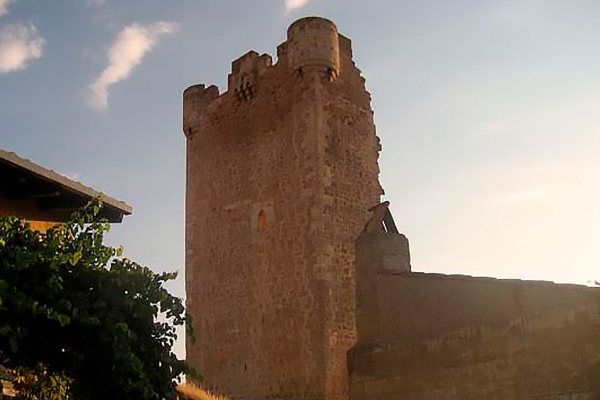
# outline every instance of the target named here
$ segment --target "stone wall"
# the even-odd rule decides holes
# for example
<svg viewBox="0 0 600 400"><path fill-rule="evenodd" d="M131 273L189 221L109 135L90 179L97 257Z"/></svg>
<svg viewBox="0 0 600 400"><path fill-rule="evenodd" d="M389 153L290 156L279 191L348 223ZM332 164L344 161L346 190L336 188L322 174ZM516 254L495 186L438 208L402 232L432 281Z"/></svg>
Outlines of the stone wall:
<svg viewBox="0 0 600 400"><path fill-rule="evenodd" d="M345 399L348 394L346 353L355 342L354 305L354 240L368 217L368 207L378 203L380 194L377 160L379 148L373 122L369 96L360 73L353 63L350 41L339 34L332 22L319 18L307 18L293 23L288 32L288 40L278 47L278 62L273 65L270 56L250 52L233 62L227 91L221 95L216 87L192 86L184 94L184 132L187 138L186 267L187 308L193 317L197 343L187 343L188 361L205 376L205 384L234 398Z"/></svg>
<svg viewBox="0 0 600 400"><path fill-rule="evenodd" d="M363 236L357 243L357 325L359 341L349 355L351 398L364 400L405 399L600 399L600 292L596 289L573 285L558 285L550 283L416 273L392 267L372 251L374 241L389 242L389 233L371 233L367 241Z"/></svg>

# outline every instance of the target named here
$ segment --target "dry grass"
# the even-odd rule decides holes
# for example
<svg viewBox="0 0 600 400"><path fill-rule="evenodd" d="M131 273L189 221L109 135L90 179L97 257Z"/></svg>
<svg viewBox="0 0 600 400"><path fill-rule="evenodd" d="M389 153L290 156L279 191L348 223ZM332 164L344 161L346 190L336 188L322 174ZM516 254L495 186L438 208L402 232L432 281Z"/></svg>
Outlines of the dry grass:
<svg viewBox="0 0 600 400"><path fill-rule="evenodd" d="M177 385L177 391L184 396L189 399L194 400L229 400L227 397L213 394L206 390L194 385L189 383Z"/></svg>

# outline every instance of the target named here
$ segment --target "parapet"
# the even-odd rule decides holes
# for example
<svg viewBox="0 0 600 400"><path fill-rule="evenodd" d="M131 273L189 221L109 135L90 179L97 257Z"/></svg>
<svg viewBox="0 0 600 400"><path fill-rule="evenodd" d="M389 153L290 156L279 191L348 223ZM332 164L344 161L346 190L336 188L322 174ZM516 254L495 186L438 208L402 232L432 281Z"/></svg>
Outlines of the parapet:
<svg viewBox="0 0 600 400"><path fill-rule="evenodd" d="M243 56L239 58L232 63L232 71L228 77L228 91L234 91L239 100L249 100L254 96L256 89L257 77L263 74L272 64L272 59L270 55L266 54L260 55L254 51L250 51Z"/></svg>
<svg viewBox="0 0 600 400"><path fill-rule="evenodd" d="M340 36L334 23L321 17L307 17L296 21L287 30L287 41L278 47L278 58L301 77L314 72L332 81L338 77L340 70L340 46L351 54L350 41L344 37ZM260 55L254 51L250 51L232 63L232 69L228 79L228 92L234 93L239 100L251 100L257 93L258 78L272 66L272 57L267 54Z"/></svg>
<svg viewBox="0 0 600 400"><path fill-rule="evenodd" d="M289 65L301 76L313 72L322 73L331 80L335 80L339 74L340 68L340 61L339 36L337 28L334 23L326 19L318 17L306 17L295 22L288 28L287 35L287 54Z"/></svg>
<svg viewBox="0 0 600 400"><path fill-rule="evenodd" d="M397 233L385 232L363 232L356 241L357 260L358 259L364 262L356 268L364 268L372 273L388 272L395 273L411 273L409 242L405 235Z"/></svg>
<svg viewBox="0 0 600 400"><path fill-rule="evenodd" d="M334 23L324 18L318 17L307 17L296 21L287 30L287 41L278 46L278 64L301 77L318 76L333 82L339 75L340 71L340 53L345 57L352 54L350 40L340 35ZM257 96L262 76L266 74L273 65L272 57L267 54L259 55L256 51L251 51L232 62L231 72L228 77L227 93L234 96L240 101L248 101ZM186 136L190 136L195 125L205 108L214 100L220 97L219 90L216 86L194 85L185 90L183 102L183 128Z"/></svg>
<svg viewBox="0 0 600 400"><path fill-rule="evenodd" d="M195 121L199 116L204 108L211 102L219 97L219 89L213 85L207 88L202 84L198 85L189 86L184 92L183 99L183 127L184 133L187 137L192 134L192 127Z"/></svg>
<svg viewBox="0 0 600 400"><path fill-rule="evenodd" d="M372 215L356 242L357 262L357 271L362 272L366 271L379 272L411 273L411 269L409 244L408 240L404 235L399 233L389 207L389 202L385 201L371 208Z"/></svg>

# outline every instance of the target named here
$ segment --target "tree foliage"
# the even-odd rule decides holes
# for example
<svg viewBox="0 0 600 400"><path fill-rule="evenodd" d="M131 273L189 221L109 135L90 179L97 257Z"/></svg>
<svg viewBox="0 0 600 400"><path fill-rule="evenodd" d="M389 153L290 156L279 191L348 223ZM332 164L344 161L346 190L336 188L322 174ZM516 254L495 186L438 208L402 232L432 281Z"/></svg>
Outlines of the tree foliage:
<svg viewBox="0 0 600 400"><path fill-rule="evenodd" d="M11 377L13 388L17 390L15 400L73 400L69 392L71 380L63 373L49 373L46 367L39 363L35 369L20 367L13 370L4 370L2 375Z"/></svg>
<svg viewBox="0 0 600 400"><path fill-rule="evenodd" d="M76 399L159 399L172 393L178 376L187 370L186 364L171 351L177 337L175 327L187 323L182 299L173 296L164 287L164 283L176 277L176 273L154 273L148 268L122 257L120 249L105 245L102 240L110 225L96 220L101 204L97 201L72 216L70 222L53 227L44 234L31 230L23 221L12 217L0 219L0 363L10 368L20 367L35 368L41 363L52 373L63 373L72 380L72 391Z"/></svg>

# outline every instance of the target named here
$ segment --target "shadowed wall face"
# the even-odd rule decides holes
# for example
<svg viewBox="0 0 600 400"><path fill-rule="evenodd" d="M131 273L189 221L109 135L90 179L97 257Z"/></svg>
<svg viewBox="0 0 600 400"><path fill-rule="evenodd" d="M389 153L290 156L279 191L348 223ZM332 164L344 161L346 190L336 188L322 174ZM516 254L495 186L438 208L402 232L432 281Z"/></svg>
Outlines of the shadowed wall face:
<svg viewBox="0 0 600 400"><path fill-rule="evenodd" d="M377 163L379 143L375 134L369 95L353 62L350 41L339 34L331 22L318 18L307 18L293 23L288 32L288 40L278 47L278 63L273 65L270 57L251 52L233 62L227 91L220 95L216 87L193 86L184 93L184 132L187 138L186 281L188 309L194 319L197 343L187 343L188 359L205 377L208 385L236 398L342 399L347 397L346 353L355 342L354 305L354 241L368 217L368 208L378 203L380 194Z"/></svg>
<svg viewBox="0 0 600 400"><path fill-rule="evenodd" d="M534 282L415 273L403 268L401 258L396 268L389 268L390 254L394 254L390 234L362 235L357 242L357 328L359 341L349 356L351 398L359 400L432 399L561 399L600 400L600 294L598 289L572 285L558 285L546 282Z"/></svg>
<svg viewBox="0 0 600 400"><path fill-rule="evenodd" d="M8 199L4 196L0 196L0 217L13 216L17 216L24 219L29 222L32 229L43 232L60 221L62 221L68 218L68 212L52 212L40 210L38 205L33 201Z"/></svg>

